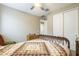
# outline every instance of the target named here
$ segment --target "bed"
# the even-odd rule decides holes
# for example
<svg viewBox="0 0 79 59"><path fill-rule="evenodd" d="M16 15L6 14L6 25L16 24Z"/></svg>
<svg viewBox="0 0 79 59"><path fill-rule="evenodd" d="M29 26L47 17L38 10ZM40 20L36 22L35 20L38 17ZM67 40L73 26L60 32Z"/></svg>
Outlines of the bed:
<svg viewBox="0 0 79 59"><path fill-rule="evenodd" d="M69 46L68 48L68 43L67 43L63 41L63 43L61 44L58 43L61 41L57 40L59 42L56 42L56 40L51 40L46 38L47 36L40 35L39 38L34 39L26 42L20 42L15 44L11 44L3 46L0 46L0 55L3 56L69 56L70 55ZM57 38L57 37L56 36L56 38ZM54 38L53 37L53 39L54 39ZM61 40L62 42L62 39ZM64 40L64 39L63 38L63 40Z"/></svg>

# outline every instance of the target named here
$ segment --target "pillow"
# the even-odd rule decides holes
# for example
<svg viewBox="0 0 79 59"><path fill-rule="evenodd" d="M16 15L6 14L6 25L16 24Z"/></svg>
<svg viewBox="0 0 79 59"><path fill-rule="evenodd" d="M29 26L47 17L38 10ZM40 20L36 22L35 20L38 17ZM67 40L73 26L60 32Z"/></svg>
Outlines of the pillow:
<svg viewBox="0 0 79 59"><path fill-rule="evenodd" d="M27 40L30 40L38 38L38 35L34 34L30 34L28 35L27 36Z"/></svg>

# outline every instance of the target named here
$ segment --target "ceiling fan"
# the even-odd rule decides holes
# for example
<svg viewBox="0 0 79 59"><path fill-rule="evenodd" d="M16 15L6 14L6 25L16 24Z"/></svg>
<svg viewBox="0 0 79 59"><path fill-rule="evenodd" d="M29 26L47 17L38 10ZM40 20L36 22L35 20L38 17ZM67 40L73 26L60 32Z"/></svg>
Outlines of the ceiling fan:
<svg viewBox="0 0 79 59"><path fill-rule="evenodd" d="M30 9L32 10L37 7L44 11L49 11L49 9L44 7L42 3L34 3L34 4Z"/></svg>

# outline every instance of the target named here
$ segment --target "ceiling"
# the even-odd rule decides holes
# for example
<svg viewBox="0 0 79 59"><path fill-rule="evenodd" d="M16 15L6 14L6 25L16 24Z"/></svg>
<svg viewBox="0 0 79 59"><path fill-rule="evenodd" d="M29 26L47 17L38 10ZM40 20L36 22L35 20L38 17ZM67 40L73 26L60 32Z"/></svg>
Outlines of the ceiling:
<svg viewBox="0 0 79 59"><path fill-rule="evenodd" d="M17 9L17 10L31 14L37 16L42 16L47 14L51 12L55 12L54 11L67 6L71 4L72 3L41 3L44 5L42 6L49 9L49 11L47 11L47 12L40 9L41 8L36 8L32 10L30 9L33 5L33 3L3 3L5 4L1 4L7 6L11 8Z"/></svg>

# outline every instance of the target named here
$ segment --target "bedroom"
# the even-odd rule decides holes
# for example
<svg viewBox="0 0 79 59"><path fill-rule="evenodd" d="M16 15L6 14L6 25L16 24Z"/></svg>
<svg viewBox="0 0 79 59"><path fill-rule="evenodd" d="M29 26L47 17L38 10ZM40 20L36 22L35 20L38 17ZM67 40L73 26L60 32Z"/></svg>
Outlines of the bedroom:
<svg viewBox="0 0 79 59"><path fill-rule="evenodd" d="M79 4L77 3L44 3L36 4L36 5L33 3L12 3L14 4L10 3L1 3L0 6L0 32L2 36L3 39L6 44L7 45L11 45L16 44L16 46L12 47L8 46L11 48L13 48L17 46L16 42L17 43L22 42L28 42L26 41L30 42L32 41L32 44L36 41L37 42L41 42L39 41L43 42L45 41L45 43L43 44L44 43L39 44L41 43L34 43L35 45L35 47L34 47L31 45L29 48L30 43L29 43L24 46L28 45L28 46L27 50L31 49L31 46L35 51L35 49L37 50L36 54L38 52L39 48L39 46L43 46L45 44L46 44L48 48L50 53L44 52L45 53L44 55L70 55L74 56L78 55L79 51L78 53L78 47L75 46L78 46L78 40L76 44L76 41L78 39L79 31L79 25L78 27L79 23L78 24L79 20L78 18L79 8ZM52 46L49 43L49 42L51 43L52 39L55 44L54 40L55 41L54 39L56 39L56 44L60 43L60 45L63 44L61 45L68 46L71 45L70 46L70 54L68 50L65 51L61 50L62 48L59 49L60 51L58 51L62 53L58 54L60 53L55 53L48 45ZM9 48L6 48L6 53L4 50L5 46L1 46L0 55L16 55L17 54L19 50L16 53L12 54L8 53L9 51L7 49ZM67 41L67 45L65 41L65 44L64 41L66 37L68 41ZM37 39L39 37L41 38L38 40L34 40L30 40L32 39ZM29 38L31 39L29 40L28 35L29 35L33 38ZM40 40L41 39L43 38L48 40ZM47 50L44 48L40 48L45 50L42 51ZM19 48L20 43L18 46L18 48L15 49L18 49ZM59 40L63 38L63 41ZM71 43L68 45L68 42L69 42ZM25 44L26 43L21 43L21 44ZM51 47L57 46L55 45ZM40 35L41 33L42 35L42 36ZM67 47L63 48L65 49ZM54 54L51 53L54 52L54 53ZM39 56L41 54L40 52ZM59 48L59 46L57 47ZM25 46L24 48L26 48ZM35 48L36 46L37 48ZM20 53L19 55L21 55ZM52 37L54 38L51 38ZM63 37L65 37L65 38L64 38ZM0 40L1 42L1 39ZM47 42L48 41L48 44ZM3 52L4 51L4 54Z"/></svg>

